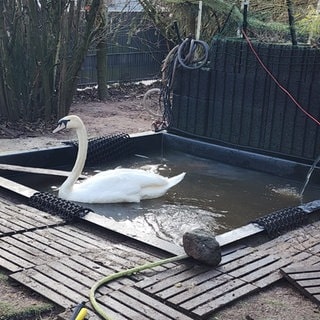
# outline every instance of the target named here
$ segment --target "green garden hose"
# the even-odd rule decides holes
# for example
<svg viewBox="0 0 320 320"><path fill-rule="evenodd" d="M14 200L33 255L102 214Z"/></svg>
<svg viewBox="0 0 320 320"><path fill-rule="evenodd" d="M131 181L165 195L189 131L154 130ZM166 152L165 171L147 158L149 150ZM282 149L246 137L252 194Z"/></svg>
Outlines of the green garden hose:
<svg viewBox="0 0 320 320"><path fill-rule="evenodd" d="M93 285L90 291L90 302L95 312L100 315L103 319L108 320L112 320L104 311L99 305L96 300L95 297L95 292L103 285L111 281L119 278L124 276L128 276L141 271L159 266L165 264L174 262L185 259L189 257L188 255L184 254L185 255L181 255L169 258L146 264L119 272L105 277L100 280Z"/></svg>

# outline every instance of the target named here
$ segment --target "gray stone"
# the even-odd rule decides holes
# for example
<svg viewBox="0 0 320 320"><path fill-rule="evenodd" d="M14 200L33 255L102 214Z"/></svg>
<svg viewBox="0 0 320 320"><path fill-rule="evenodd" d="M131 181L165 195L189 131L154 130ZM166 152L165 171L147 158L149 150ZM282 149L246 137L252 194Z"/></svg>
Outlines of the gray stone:
<svg viewBox="0 0 320 320"><path fill-rule="evenodd" d="M187 232L183 235L183 246L185 251L187 255L201 262L205 263L209 265L216 266L221 262L221 249L219 244L215 238L210 232L203 229L194 229L193 231Z"/></svg>

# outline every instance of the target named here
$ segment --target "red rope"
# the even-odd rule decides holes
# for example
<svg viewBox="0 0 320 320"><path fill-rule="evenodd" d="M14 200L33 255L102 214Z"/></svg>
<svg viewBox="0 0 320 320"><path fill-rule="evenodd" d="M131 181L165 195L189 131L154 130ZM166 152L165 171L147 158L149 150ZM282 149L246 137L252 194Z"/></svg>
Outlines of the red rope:
<svg viewBox="0 0 320 320"><path fill-rule="evenodd" d="M289 97L300 110L311 119L318 125L320 126L320 121L318 120L302 107L299 103L287 89L280 84L280 83L267 67L263 62L254 48L248 37L244 31L242 29L242 34L243 34L251 50L260 64L267 73L283 92L289 96Z"/></svg>

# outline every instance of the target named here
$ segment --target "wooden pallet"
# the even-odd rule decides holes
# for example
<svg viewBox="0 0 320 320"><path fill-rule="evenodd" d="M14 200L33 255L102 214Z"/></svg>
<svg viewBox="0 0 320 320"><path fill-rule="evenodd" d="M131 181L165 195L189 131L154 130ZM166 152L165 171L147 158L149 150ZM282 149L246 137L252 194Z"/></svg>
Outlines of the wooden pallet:
<svg viewBox="0 0 320 320"><path fill-rule="evenodd" d="M63 219L22 204L16 205L2 199L0 199L0 237L12 235L13 234L20 233L46 227L60 225L65 223Z"/></svg>
<svg viewBox="0 0 320 320"><path fill-rule="evenodd" d="M119 244L115 244L111 247L97 250L80 255L72 255L41 265L14 273L11 277L66 309L71 309L81 301L85 301L87 306L90 310L91 306L88 300L89 295L89 291L93 284L105 276L140 264L153 261L159 258ZM119 320L137 319L145 320L156 319L171 320L175 319L188 320L193 319L172 307L168 306L145 294L134 288L134 283L140 278L134 275L133 277L120 279L105 286L98 290L97 295L98 302L112 319ZM164 267L159 267L154 270L148 271L153 275L157 272L169 269L174 264L170 264ZM90 314L90 319L99 319L91 310Z"/></svg>
<svg viewBox="0 0 320 320"><path fill-rule="evenodd" d="M279 279L278 275L271 277L278 269L280 257L261 253L252 248L244 248L224 256L219 267L212 268L192 263L192 267L187 268L186 265L177 267L140 281L135 286L150 294L154 295L169 304L174 305L185 312L190 313L195 317L201 318L206 317L214 311L223 306L261 288L261 284L265 286Z"/></svg>
<svg viewBox="0 0 320 320"><path fill-rule="evenodd" d="M320 223L315 223L306 230L302 228L255 247L236 247L224 248L222 260L218 267L213 268L189 259L144 271L138 274L117 280L101 288L97 294L97 300L111 317L117 320L146 319L161 319L165 320L182 319L205 319L216 310L234 301L263 288L282 278L281 270L300 262L310 265L319 264L320 240L318 233ZM106 275L157 260L168 256L157 250L152 251L150 247L127 240L123 244L124 238L109 232L95 229L84 221L69 225L58 218L28 207L1 202L5 204L1 209L8 217L9 222L14 224L0 234L0 265L13 273L9 276L68 310L82 301L86 301L89 308L88 296L90 287ZM92 312L89 319L98 319Z"/></svg>
<svg viewBox="0 0 320 320"><path fill-rule="evenodd" d="M318 304L320 304L320 264L314 265L304 265L306 264L298 266L290 266L286 268L282 268L281 271L285 278L297 288L306 296Z"/></svg>

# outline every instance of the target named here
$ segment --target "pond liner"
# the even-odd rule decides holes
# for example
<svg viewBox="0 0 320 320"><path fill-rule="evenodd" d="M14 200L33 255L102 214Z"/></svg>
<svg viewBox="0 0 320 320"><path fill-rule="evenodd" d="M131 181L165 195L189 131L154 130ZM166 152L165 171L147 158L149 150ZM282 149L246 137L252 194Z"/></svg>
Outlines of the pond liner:
<svg viewBox="0 0 320 320"><path fill-rule="evenodd" d="M161 133L153 133L149 132L130 135L130 144L132 144L134 153L146 154L146 152L161 152L171 150L183 151L192 154L210 159L219 160L223 162L271 173L282 176L286 176L305 177L309 168L306 164L296 162L281 158L267 156L234 148L227 147L174 135L165 132ZM34 151L24 152L16 154L5 154L0 157L1 162L25 164L23 165L34 164L36 159L38 166L48 167L58 167L69 164L74 159L76 152L76 148L69 146L63 146ZM257 223L249 223L249 224L217 236L216 239L222 246L234 243L245 239L247 241L249 238L256 242L259 235L264 236L268 234L268 230ZM76 214L80 214L82 219L118 233L125 234L123 228L115 222L98 215L91 211L84 215L76 210ZM166 251L179 255L182 249L176 245L160 239L141 239L135 234L133 229L132 234L127 232L127 236L160 248ZM2 187L28 198L38 191L25 186L15 183L16 188L12 185L13 181L5 182L0 183ZM316 213L308 215L308 221L313 216L318 219L320 205L314 205L309 203L298 207L309 213ZM297 216L292 219L304 222L304 215L297 209ZM293 225L300 226L296 222L289 222L289 226ZM292 214L291 210L295 211L296 209L289 209L288 215ZM274 220L272 228L279 223ZM66 217L71 220L71 216L69 217L68 208ZM284 231L276 229L275 233ZM271 213L273 217L277 214ZM298 217L301 213L303 217ZM279 218L281 222L283 218Z"/></svg>
<svg viewBox="0 0 320 320"><path fill-rule="evenodd" d="M247 169L259 171L278 176L296 180L299 179L304 180L312 163L307 163L302 159L282 157L279 154L261 153L256 150L251 150L241 149L236 146L221 145L210 141L205 141L194 138L182 136L172 133L166 133L164 136L164 145L167 150L172 150L184 152L200 157ZM313 181L318 182L320 179L318 172L313 177Z"/></svg>

